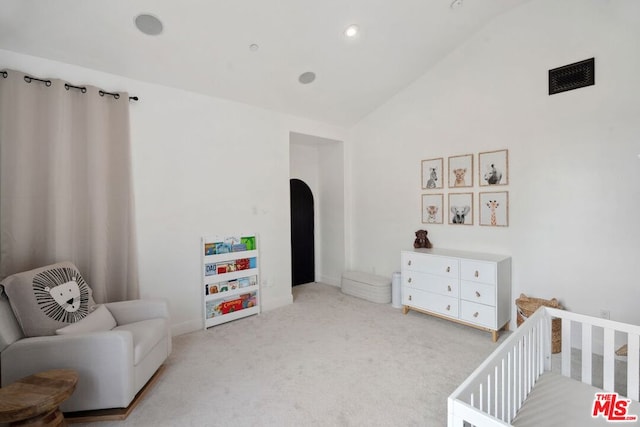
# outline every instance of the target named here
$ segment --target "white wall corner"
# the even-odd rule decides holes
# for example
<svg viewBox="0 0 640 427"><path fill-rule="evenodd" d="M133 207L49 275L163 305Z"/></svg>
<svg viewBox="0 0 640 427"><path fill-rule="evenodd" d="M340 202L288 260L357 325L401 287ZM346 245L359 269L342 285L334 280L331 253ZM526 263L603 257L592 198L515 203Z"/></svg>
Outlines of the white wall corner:
<svg viewBox="0 0 640 427"><path fill-rule="evenodd" d="M276 297L277 298L270 297L266 297L263 292L261 307L261 311L270 311L293 303L293 294L289 293L288 295Z"/></svg>

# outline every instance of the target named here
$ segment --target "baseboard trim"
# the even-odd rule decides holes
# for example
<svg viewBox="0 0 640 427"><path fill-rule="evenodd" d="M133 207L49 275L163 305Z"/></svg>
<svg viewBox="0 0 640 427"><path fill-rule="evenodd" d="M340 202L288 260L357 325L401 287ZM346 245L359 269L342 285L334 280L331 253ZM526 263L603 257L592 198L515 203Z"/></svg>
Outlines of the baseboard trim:
<svg viewBox="0 0 640 427"><path fill-rule="evenodd" d="M293 303L293 294L289 292L289 294L281 297L275 298L264 298L264 293L261 305L261 311L268 311L289 305Z"/></svg>
<svg viewBox="0 0 640 427"><path fill-rule="evenodd" d="M118 408L84 411L72 412L64 413L64 419L67 424L86 423L104 421L124 421L133 411L159 379L165 369L165 365L161 365L156 372L136 395L128 407L124 408Z"/></svg>
<svg viewBox="0 0 640 427"><path fill-rule="evenodd" d="M181 323L172 325L171 328L171 332L172 336L177 336L193 332L199 330L203 330L203 319L195 319L187 321Z"/></svg>
<svg viewBox="0 0 640 427"><path fill-rule="evenodd" d="M320 278L320 282L323 283L333 286L338 287L342 286L341 285L341 278L332 277L326 276L321 276Z"/></svg>

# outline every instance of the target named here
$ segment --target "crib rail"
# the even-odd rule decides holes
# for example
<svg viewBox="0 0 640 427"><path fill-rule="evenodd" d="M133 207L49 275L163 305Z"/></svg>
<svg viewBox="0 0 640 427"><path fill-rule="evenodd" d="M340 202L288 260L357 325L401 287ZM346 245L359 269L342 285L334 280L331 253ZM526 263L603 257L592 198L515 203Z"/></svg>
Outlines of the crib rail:
<svg viewBox="0 0 640 427"><path fill-rule="evenodd" d="M630 399L638 401L640 373L640 326L626 324L546 307L541 307L501 344L448 398L448 427L461 427L468 424L479 427L510 425L540 376L545 371L551 370L551 318L560 318L562 323L561 374L571 378L573 362L580 365L580 381L599 387L593 380L593 353L602 354L602 390L615 392L615 346L626 343L628 347L627 381L626 394ZM572 348L582 350L581 361L572 361Z"/></svg>
<svg viewBox="0 0 640 427"><path fill-rule="evenodd" d="M537 310L488 357L448 398L449 427L462 427L465 421L479 427L486 426L509 425L524 401L532 389L535 382L549 364L550 352L550 325L549 318L544 311Z"/></svg>
<svg viewBox="0 0 640 427"><path fill-rule="evenodd" d="M580 380L584 383L600 387L605 391L610 392L618 391L635 401L639 401L640 389L640 326L623 323L556 309L546 308L548 316L562 318L562 353L561 372L563 376L572 377L572 364L576 363L580 369ZM615 349L622 344L628 344L628 350L626 380L626 390L616 390L615 377ZM593 360L593 353L602 355L602 384L595 384ZM581 350L581 359L578 363L572 359L571 354L572 348ZM576 335L581 338L576 340ZM575 328L577 333L572 332Z"/></svg>

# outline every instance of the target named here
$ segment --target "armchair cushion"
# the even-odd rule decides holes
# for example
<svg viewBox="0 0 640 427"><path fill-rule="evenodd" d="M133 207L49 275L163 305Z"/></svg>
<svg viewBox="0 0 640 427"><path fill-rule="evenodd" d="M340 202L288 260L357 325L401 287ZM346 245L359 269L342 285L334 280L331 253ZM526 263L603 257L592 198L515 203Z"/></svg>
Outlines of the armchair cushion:
<svg viewBox="0 0 640 427"><path fill-rule="evenodd" d="M55 331L57 335L61 335L82 333L102 331L107 331L116 327L116 321L107 308L103 305L99 305L96 309L80 321L71 324Z"/></svg>
<svg viewBox="0 0 640 427"><path fill-rule="evenodd" d="M75 266L69 262L63 262L12 275L4 279L0 284L4 289L16 318L26 337L45 336L54 335L56 330L82 319L88 315L91 307L95 305L89 287Z"/></svg>
<svg viewBox="0 0 640 427"><path fill-rule="evenodd" d="M134 366L137 366L161 340L167 336L168 324L166 319L160 318L144 320L116 327L113 331L127 331L131 334L133 342L133 360Z"/></svg>

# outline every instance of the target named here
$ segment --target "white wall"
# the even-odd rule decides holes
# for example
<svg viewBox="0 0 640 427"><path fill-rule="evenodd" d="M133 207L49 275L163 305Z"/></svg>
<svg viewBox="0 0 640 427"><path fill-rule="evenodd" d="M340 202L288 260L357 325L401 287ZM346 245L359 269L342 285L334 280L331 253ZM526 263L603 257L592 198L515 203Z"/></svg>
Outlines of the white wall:
<svg viewBox="0 0 640 427"><path fill-rule="evenodd" d="M92 84L108 90L126 90L140 97L140 101L131 105L131 130L134 184L138 233L141 296L166 298L170 305L174 334L202 328L202 305L200 267L200 239L202 235L250 231L259 233L260 244L263 309L267 310L291 303L289 193L289 132L294 131L336 139L344 139L344 130L245 105L142 82L61 63L0 50L0 68L13 68L41 77L56 77L78 84Z"/></svg>
<svg viewBox="0 0 640 427"><path fill-rule="evenodd" d="M316 142L310 143L308 139L315 140L315 138L308 136L293 133L290 137L290 179L298 179L304 182L312 192L314 205L314 253L315 257L314 262L315 269L314 274L316 282L320 280L322 260L321 258L320 219L318 193L319 195L319 177L318 173L319 161L319 150Z"/></svg>
<svg viewBox="0 0 640 427"><path fill-rule="evenodd" d="M344 177L345 171L344 158L345 154L342 142L330 142L320 145L319 150L320 154L319 163L320 190L319 194L320 206L321 236L322 245L321 250L322 267L320 278L322 282L336 286L340 286L342 273L345 268L345 199L344 192L345 182Z"/></svg>
<svg viewBox="0 0 640 427"><path fill-rule="evenodd" d="M314 196L315 222L315 247L316 281L339 286L345 262L345 242L344 151L342 142L308 135L292 133L291 138L290 160L291 166L291 178L297 178L303 180L310 188Z"/></svg>
<svg viewBox="0 0 640 427"><path fill-rule="evenodd" d="M422 228L420 166L421 159L450 156L473 153L476 162L478 152L502 149L509 149L509 185L498 190L509 190L509 228L478 227L477 211L474 226L427 225L434 246L509 254L513 257L513 299L522 293L543 298L557 297L571 310L598 316L600 308L610 310L612 319L640 323L637 306L640 299L640 140L640 48L640 2L633 0L604 1L600 0L534 0L501 16L444 59L436 67L358 124L348 139L352 165L348 191L353 197L351 220L349 262L352 268L388 275L399 269L399 251L412 245L415 230ZM592 57L596 59L596 85L556 95L548 96L547 70ZM474 193L476 212L479 188L476 170Z"/></svg>

